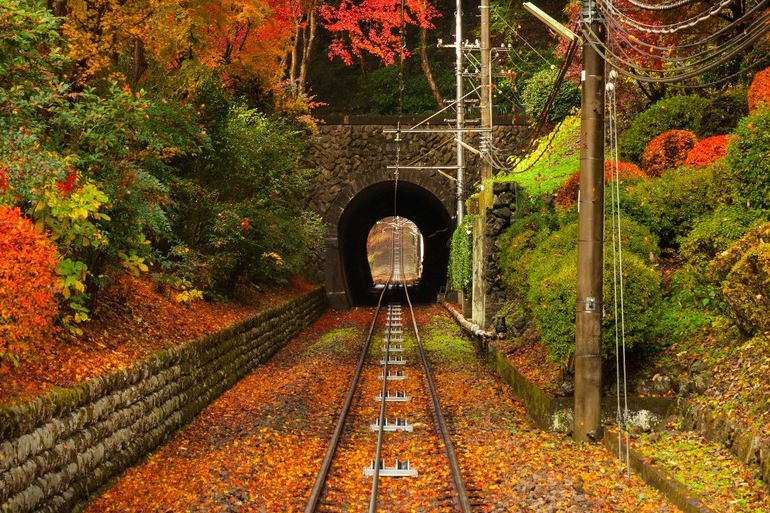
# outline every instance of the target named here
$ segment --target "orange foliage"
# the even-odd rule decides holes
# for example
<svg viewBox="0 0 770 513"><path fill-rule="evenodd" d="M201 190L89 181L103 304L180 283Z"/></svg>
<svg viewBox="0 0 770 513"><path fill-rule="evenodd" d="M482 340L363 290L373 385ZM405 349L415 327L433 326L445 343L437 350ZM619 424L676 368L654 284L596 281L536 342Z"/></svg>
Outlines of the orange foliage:
<svg viewBox="0 0 770 513"><path fill-rule="evenodd" d="M696 144L694 148L688 153L685 163L686 166L700 167L705 166L725 156L730 138L726 135L718 135L704 139Z"/></svg>
<svg viewBox="0 0 770 513"><path fill-rule="evenodd" d="M555 204L560 207L567 209L577 202L579 186L579 170L570 176L561 188L557 191L556 195ZM605 161L605 184L611 180L615 171L615 164L617 164L617 172L621 180L639 177L646 177L647 175L638 168L635 164L629 163L610 161Z"/></svg>
<svg viewBox="0 0 770 513"><path fill-rule="evenodd" d="M209 68L221 68L226 78L254 78L269 80L277 73L294 28L296 5L280 0L209 0L187 3L170 0L137 1L103 0L70 0L62 31L69 43L68 54L79 66L77 79L86 83L98 77L121 83L135 83L147 80L150 73L167 73L181 69L182 64L193 62Z"/></svg>
<svg viewBox="0 0 770 513"><path fill-rule="evenodd" d="M642 163L641 168L648 176L660 176L663 171L683 165L690 151L698 142L695 134L686 130L669 130L655 137L647 146L642 156Z"/></svg>
<svg viewBox="0 0 770 513"><path fill-rule="evenodd" d="M54 296L57 279L56 271L57 261L56 249L44 235L37 231L31 221L22 217L19 209L0 206L0 356L13 356L28 347L30 342L39 337L43 336L52 325L52 321L57 311L57 306Z"/></svg>
<svg viewBox="0 0 770 513"><path fill-rule="evenodd" d="M748 98L749 112L754 113L761 105L770 106L770 68L766 68L756 74L748 91Z"/></svg>

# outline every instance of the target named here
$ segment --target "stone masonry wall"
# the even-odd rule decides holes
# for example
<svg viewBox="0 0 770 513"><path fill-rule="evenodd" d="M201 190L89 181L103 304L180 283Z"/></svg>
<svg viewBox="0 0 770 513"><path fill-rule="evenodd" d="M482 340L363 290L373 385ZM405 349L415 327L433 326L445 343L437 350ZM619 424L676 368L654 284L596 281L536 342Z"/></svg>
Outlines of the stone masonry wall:
<svg viewBox="0 0 770 513"><path fill-rule="evenodd" d="M157 352L131 367L89 380L72 388L53 390L34 400L0 407L0 511L12 513L69 511L114 476L148 454L196 416L199 412L258 365L267 360L321 314L326 306L325 291L318 289L197 341Z"/></svg>
<svg viewBox="0 0 770 513"><path fill-rule="evenodd" d="M344 191L349 183L366 174L380 171L396 163L396 145L393 134L383 134L383 129L393 129L396 125L394 120L391 125L380 120L371 120L364 124L322 124L316 141L307 152L308 166L320 169L312 184L313 191L308 200L308 207L320 215L325 215L340 193ZM456 165L454 133L421 134L402 134L401 163L405 165ZM512 124L495 125L493 131L493 140L496 147L507 148L514 146L525 129L524 125ZM466 192L478 179L478 156L466 151ZM436 182L450 197L450 204L454 199L454 184L434 171L421 172L435 176ZM467 136L467 143L475 147L479 146L478 133ZM454 175L454 170L448 170L449 174Z"/></svg>
<svg viewBox="0 0 770 513"><path fill-rule="evenodd" d="M493 182L493 198L492 207L487 209L485 235L489 240L488 246L491 250L487 253L486 270L487 292L490 301L496 304L501 304L505 298L501 274L498 263L498 253L500 249L498 238L510 226L516 215L517 183L512 181L507 182Z"/></svg>

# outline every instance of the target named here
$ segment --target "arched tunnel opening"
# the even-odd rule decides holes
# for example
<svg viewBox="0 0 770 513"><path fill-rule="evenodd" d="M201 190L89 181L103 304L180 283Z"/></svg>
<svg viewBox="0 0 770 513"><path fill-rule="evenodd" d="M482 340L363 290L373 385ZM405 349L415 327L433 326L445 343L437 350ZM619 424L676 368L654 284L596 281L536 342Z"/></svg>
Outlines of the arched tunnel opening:
<svg viewBox="0 0 770 513"><path fill-rule="evenodd" d="M409 284L418 282L422 274L422 263L424 252L424 243L422 235L417 226L407 218L389 216L376 222L369 232L367 243L367 252L369 264L375 286L380 285L385 285L388 281L393 264L394 239L400 241L400 263L399 267L400 279Z"/></svg>
<svg viewBox="0 0 770 513"><path fill-rule="evenodd" d="M423 258L420 277L409 290L412 301L425 303L435 301L438 293L446 284L449 255L449 243L452 232L452 218L443 204L433 193L421 186L405 181L398 181L397 195L394 181L383 181L366 187L350 200L340 218L338 225L339 256L343 271L346 293L352 305L370 305L376 301L376 290L368 258L367 241L371 229L377 222L394 214L407 219L416 225L423 238Z"/></svg>

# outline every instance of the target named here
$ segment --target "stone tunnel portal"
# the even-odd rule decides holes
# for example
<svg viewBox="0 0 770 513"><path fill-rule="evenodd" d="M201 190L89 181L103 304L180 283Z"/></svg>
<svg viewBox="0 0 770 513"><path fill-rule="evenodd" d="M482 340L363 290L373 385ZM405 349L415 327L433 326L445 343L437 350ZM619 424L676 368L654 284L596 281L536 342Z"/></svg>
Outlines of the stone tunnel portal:
<svg viewBox="0 0 770 513"><path fill-rule="evenodd" d="M432 192L411 182L399 181L396 195L393 179L375 183L363 189L351 199L340 216L337 228L339 258L348 302L353 305L367 305L376 301L373 278L367 257L367 239L370 229L381 219L394 215L394 195L398 197L395 206L396 214L413 222L424 236L424 253L421 279L410 291L411 300L418 302L435 301L439 291L446 283L449 255L449 246L452 233L452 218L445 206Z"/></svg>

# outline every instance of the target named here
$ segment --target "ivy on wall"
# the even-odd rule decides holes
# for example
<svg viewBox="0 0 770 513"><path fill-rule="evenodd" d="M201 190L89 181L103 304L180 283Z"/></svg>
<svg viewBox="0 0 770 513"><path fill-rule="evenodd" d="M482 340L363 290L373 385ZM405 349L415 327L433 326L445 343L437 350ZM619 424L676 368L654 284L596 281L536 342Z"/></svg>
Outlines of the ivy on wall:
<svg viewBox="0 0 770 513"><path fill-rule="evenodd" d="M451 244L449 264L449 281L450 285L453 289L467 293L471 292L473 265L472 267L473 249L473 243L472 230L473 224L477 216L475 215L466 215L461 223L454 231Z"/></svg>

